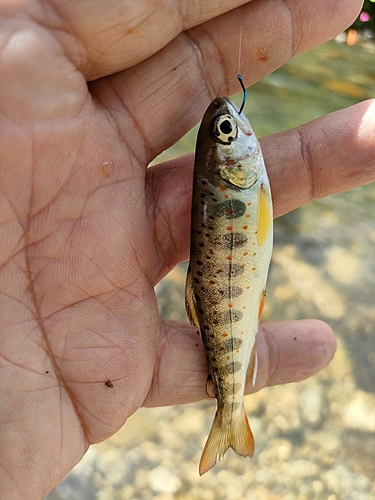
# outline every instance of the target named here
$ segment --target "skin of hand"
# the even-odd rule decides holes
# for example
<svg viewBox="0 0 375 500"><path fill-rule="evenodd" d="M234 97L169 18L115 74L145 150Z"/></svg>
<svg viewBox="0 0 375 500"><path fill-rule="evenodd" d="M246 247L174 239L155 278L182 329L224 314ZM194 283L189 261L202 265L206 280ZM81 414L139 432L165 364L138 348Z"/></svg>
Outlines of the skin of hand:
<svg viewBox="0 0 375 500"><path fill-rule="evenodd" d="M64 2L60 0L0 0L0 496L2 500L35 500L53 488L83 456L91 443L99 442L114 434L139 407L193 402L205 397L206 366L203 351L195 346L197 330L186 323L161 321L153 287L177 263L188 258L192 169L192 155L147 169L152 159L184 135L199 120L212 98L237 92L238 26L242 23L242 68L250 68L245 79L249 86L299 53L318 45L338 34L354 20L361 8L360 0L272 0L175 1L87 0ZM276 217L306 202L369 182L375 178L375 102L368 101L317 120L298 129L264 139L262 145L271 183ZM257 341L260 366L255 390L274 384L301 380L314 374L331 360L336 346L331 328L317 320L262 324ZM301 342L292 342L297 332ZM104 385L110 379L114 387Z"/></svg>

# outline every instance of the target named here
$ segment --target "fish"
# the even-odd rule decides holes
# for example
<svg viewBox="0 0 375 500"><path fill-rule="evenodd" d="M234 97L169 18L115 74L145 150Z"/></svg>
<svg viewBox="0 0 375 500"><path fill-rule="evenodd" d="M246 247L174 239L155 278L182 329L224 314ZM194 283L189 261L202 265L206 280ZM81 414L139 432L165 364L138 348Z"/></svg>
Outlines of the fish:
<svg viewBox="0 0 375 500"><path fill-rule="evenodd" d="M255 342L266 293L266 284L273 246L273 215L270 185L260 145L248 120L242 112L243 103L239 111L229 98L214 98L203 116L197 138L194 169L191 230L190 260L186 277L185 304L189 321L200 329L207 361L208 372L206 392L217 400L216 414L200 460L199 470L200 476L212 468L230 447L239 455L252 456L254 452L254 440L243 402L246 383L250 380L255 384L258 364Z"/></svg>

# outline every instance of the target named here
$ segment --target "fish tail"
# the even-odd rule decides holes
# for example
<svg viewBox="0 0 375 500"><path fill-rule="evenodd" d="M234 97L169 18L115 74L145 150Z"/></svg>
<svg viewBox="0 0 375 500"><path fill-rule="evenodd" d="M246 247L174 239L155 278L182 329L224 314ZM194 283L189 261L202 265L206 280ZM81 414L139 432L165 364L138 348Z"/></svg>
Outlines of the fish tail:
<svg viewBox="0 0 375 500"><path fill-rule="evenodd" d="M243 456L252 456L254 452L254 440L247 416L244 406L242 406L242 416L228 424L222 424L220 415L216 414L205 446L202 455L199 466L199 474L202 475L214 466L217 460L223 456L230 446L236 453Z"/></svg>

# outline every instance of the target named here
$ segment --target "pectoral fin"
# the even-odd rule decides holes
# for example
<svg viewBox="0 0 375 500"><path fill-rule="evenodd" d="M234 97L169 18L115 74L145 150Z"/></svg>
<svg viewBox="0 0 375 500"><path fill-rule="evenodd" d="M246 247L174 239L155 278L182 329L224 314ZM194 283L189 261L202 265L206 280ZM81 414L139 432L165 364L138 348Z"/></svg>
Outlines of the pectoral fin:
<svg viewBox="0 0 375 500"><path fill-rule="evenodd" d="M196 311L197 307L192 284L192 274L189 266L187 274L185 289L185 307L190 323L198 327L199 327L199 323L197 313Z"/></svg>
<svg viewBox="0 0 375 500"><path fill-rule="evenodd" d="M261 247L265 244L271 232L272 226L273 217L272 212L272 203L271 196L270 192L268 188L265 184L261 184L260 189L259 195L258 216L258 229L257 233L258 243Z"/></svg>

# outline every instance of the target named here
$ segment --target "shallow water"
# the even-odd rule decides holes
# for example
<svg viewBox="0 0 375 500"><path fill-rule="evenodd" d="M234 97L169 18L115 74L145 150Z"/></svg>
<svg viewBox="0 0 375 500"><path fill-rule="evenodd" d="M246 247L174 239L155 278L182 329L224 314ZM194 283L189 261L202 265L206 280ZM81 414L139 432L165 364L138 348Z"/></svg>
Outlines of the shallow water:
<svg viewBox="0 0 375 500"><path fill-rule="evenodd" d="M270 275L264 320L291 319L314 317L328 321L338 336L338 351L332 363L318 375L302 383L269 388L247 397L246 405L256 441L256 452L253 459L242 459L231 452L211 471L200 479L197 470L198 462L214 413L214 403L210 401L168 408L143 409L136 413L118 433L104 443L92 447L84 459L63 482L45 498L49 500L75 499L240 500L308 500L375 500L375 183L351 191L312 202L275 221L275 249ZM375 96L375 47L348 46L332 42L300 56L249 89L246 108L258 137L300 125L310 120ZM161 313L165 318L185 320L183 297L185 267L182 263L157 288ZM173 148L164 153L159 161L194 150L195 128Z"/></svg>

